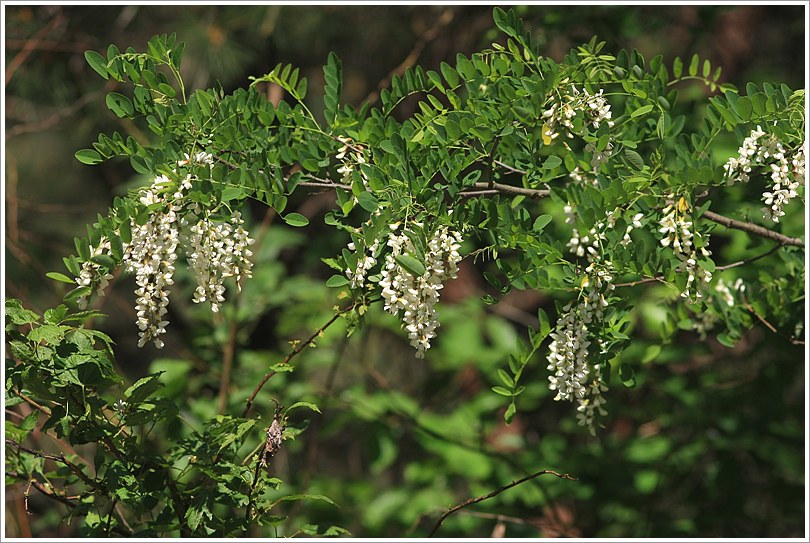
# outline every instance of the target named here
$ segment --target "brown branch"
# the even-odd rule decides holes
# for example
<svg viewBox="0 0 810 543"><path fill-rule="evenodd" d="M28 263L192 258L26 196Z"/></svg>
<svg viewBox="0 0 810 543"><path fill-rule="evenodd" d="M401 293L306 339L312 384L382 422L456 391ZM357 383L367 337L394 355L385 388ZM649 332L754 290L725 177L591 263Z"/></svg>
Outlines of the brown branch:
<svg viewBox="0 0 810 543"><path fill-rule="evenodd" d="M772 325L761 316L753 308L747 301L748 300L742 299L747 309L752 313L770 330L774 333L786 339L795 345L803 345L806 343L804 341L795 339L796 337L788 336L780 332Z"/></svg>
<svg viewBox="0 0 810 543"><path fill-rule="evenodd" d="M84 95L67 108L57 111L47 118L39 122L19 124L8 129L5 134L5 142L14 137L23 133L43 131L49 129L64 119L72 116L80 110L83 106L97 98L99 93L93 92Z"/></svg>
<svg viewBox="0 0 810 543"><path fill-rule="evenodd" d="M70 501L79 497L65 497L48 490L39 482L20 473L12 471L8 471L4 474L8 477L17 478L28 482L30 486L32 486L38 490L47 497L60 502L71 508L76 507L77 504Z"/></svg>
<svg viewBox="0 0 810 543"><path fill-rule="evenodd" d="M416 42L407 57L382 80L378 83L377 88L368 95L364 101L369 102L373 104L378 98L381 90L389 86L394 75L402 76L408 67L413 66L424 48L428 43L436 38L444 27L452 21L454 14L453 9L447 9L436 22L433 27L422 34Z"/></svg>
<svg viewBox="0 0 810 543"><path fill-rule="evenodd" d="M717 266L715 270L717 272L721 272L731 268L747 264L770 255L783 246L781 245L777 245L766 253L747 259L723 266ZM615 287L632 286L649 282L659 281L664 282L664 276L656 276L642 279L628 283L616 284Z"/></svg>
<svg viewBox="0 0 810 543"><path fill-rule="evenodd" d="M547 197L550 195L550 191L543 189L531 189L496 183L491 184L487 182L477 182L472 186L477 189L495 190L502 194L513 195L521 195L533 199Z"/></svg>
<svg viewBox="0 0 810 543"><path fill-rule="evenodd" d="M7 86L15 72L27 58L38 46L44 37L67 22L67 18L60 12L45 26L38 30L33 37L26 42L20 51L9 63L6 67L5 76L5 85Z"/></svg>
<svg viewBox="0 0 810 543"><path fill-rule="evenodd" d="M24 446L10 438L6 438L5 442L18 448L18 449L38 457L48 459L65 464L76 475L86 484L90 487L100 492L106 496L108 495L106 489L100 484L87 477L80 468L65 458L63 453L57 456L35 451Z"/></svg>
<svg viewBox="0 0 810 543"><path fill-rule="evenodd" d="M804 248L804 242L798 238L794 238L772 231L760 226L724 217L710 211L705 211L701 217L722 225L726 227L740 230L775 241L781 245L786 245Z"/></svg>
<svg viewBox="0 0 810 543"><path fill-rule="evenodd" d="M504 491L541 475L549 473L553 474L560 478L567 479L574 481L578 480L567 474L562 475L552 470L544 470L530 475L483 496L469 499L462 503L450 509L444 513L427 537L432 537L441 526L446 518L451 514L466 506L482 501L495 496Z"/></svg>
<svg viewBox="0 0 810 543"><path fill-rule="evenodd" d="M41 412L49 416L52 414L49 409L40 405L36 402L25 395L15 390L11 390L12 393L18 396Z"/></svg>
<svg viewBox="0 0 810 543"><path fill-rule="evenodd" d="M311 343L342 315L354 309L359 303L353 303L345 309L336 313L328 322L317 330L307 339L299 344L279 365L287 365L292 358L301 352L302 349ZM256 388L247 402L241 418L246 418L251 406L258 393L270 377L271 377L277 372L274 370L266 375ZM365 302L365 306L370 304L381 300L381 298Z"/></svg>

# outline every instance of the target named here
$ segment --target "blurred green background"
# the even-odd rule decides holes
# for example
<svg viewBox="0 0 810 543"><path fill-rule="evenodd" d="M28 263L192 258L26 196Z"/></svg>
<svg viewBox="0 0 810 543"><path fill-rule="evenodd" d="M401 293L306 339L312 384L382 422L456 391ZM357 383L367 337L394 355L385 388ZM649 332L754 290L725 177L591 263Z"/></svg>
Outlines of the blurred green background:
<svg viewBox="0 0 810 543"><path fill-rule="evenodd" d="M357 537L426 536L444 509L545 468L573 475L577 482L542 476L452 515L437 534L444 537L487 537L503 522L506 537L806 537L805 351L761 327L751 330L733 350L682 331L651 361L643 362L646 349L662 340L661 306L671 293L660 287L628 291L639 309L635 346L627 353L640 379L636 389L625 389L616 378L608 395L606 427L595 439L575 424L573 405L552 402L543 354L529 368L517 418L509 428L503 424L504 400L490 391L518 336L537 323L538 306L555 319L553 299L543 292L513 292L495 306L485 306L478 298L491 291L481 275L487 264L465 261L457 279L442 290L440 335L425 360L416 360L395 318L373 307L365 328L346 339L341 320L297 360L295 374L274 376L259 396L265 418L272 417L271 396L288 405L300 400L318 403L324 415L292 422L309 429L275 456L275 474L286 482L281 491L321 493L335 500L341 508L309 503L281 511L300 523L343 526ZM392 75L415 63L432 70L504 39L492 22L492 6L377 6L199 5L33 6L5 5L5 295L40 313L59 304L67 286L44 277L47 271L65 272L60 258L74 252L73 238L127 190L147 183L124 159L87 167L73 157L77 150L90 147L100 133L119 132L147 145L153 135L143 124L119 119L104 107L104 94L127 86L99 78L83 59L88 48L105 54L110 43L143 51L150 36L175 32L186 45L182 73L188 91L209 87L218 79L227 93L270 71L278 62L292 63L310 80L308 102L318 111L326 56L333 50L343 60L344 103L374 102ZM129 380L163 369L166 389L190 422L199 424L219 412L238 414L268 366L284 359L291 340L306 338L331 317L337 291L323 286L332 271L319 260L333 255L350 240L322 224L323 214L334 204L332 194L300 194L287 207L310 218L309 227L290 229L257 204L245 210L256 243L254 277L218 317L192 304L189 275L178 265L165 350L137 349L132 278L121 274L97 307L108 316L93 323L116 340L118 365ZM805 85L805 5L513 6L548 56L560 62L568 51L598 35L608 53L636 48L648 59L663 53L666 65L696 53L724 69L720 80L744 88L746 82L784 82L794 90ZM60 524L60 506L31 494L33 516L25 517L21 484L7 487L6 537L77 536L77 523ZM742 239L717 237L727 263L741 259L747 248ZM682 89L684 106L706 97L708 89L695 84ZM233 372L223 375L224 346L233 346ZM782 231L805 232L800 215ZM403 118L418 109L414 100L400 107ZM263 88L271 101L283 98L279 88ZM175 436L187 431L180 423L163 433ZM736 199L759 199L754 189ZM737 144L729 138L727 155L735 154ZM739 212L730 201L725 210L730 217ZM54 445L40 435L42 449Z"/></svg>

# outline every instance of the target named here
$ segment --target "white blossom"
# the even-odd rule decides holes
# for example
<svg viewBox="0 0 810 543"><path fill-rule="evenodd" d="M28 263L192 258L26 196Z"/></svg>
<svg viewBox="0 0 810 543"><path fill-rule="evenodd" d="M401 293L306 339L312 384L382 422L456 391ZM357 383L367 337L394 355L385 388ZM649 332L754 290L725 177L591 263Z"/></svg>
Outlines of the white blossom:
<svg viewBox="0 0 810 543"><path fill-rule="evenodd" d="M446 226L440 226L429 241L425 257L425 271L419 278L407 271L396 261L396 257L406 253L414 253L414 248L406 229L401 234L389 233L387 243L391 250L386 256L380 284L385 302L384 309L397 316L402 310L403 327L407 330L411 345L417 349L416 358L423 358L426 350L430 348L430 340L436 335L435 331L440 325L435 307L445 280L457 277L457 264L461 259L458 250L462 241L461 233L450 232ZM395 232L398 224L390 226Z"/></svg>
<svg viewBox="0 0 810 543"><path fill-rule="evenodd" d="M759 125L743 142L742 146L738 149L738 157L732 157L724 166L728 176L727 184L731 185L736 181L747 182L753 166L769 166L772 185L762 195L765 206L761 208L764 218L779 222L779 218L785 214L783 207L798 195L797 189L804 181L806 142L801 145L789 161L784 147L773 134L766 134Z"/></svg>
<svg viewBox="0 0 810 543"><path fill-rule="evenodd" d="M193 270L198 285L195 291L193 301L198 304L208 300L213 312L218 312L220 304L225 300L224 295L225 290L223 279L235 276L237 289L241 290L242 277L251 277L252 262L248 259L252 254L248 247L254 242L243 227L244 222L241 218L241 213L235 211L229 221L216 223L206 217L201 218L190 229L192 233L186 250L188 257L189 269Z"/></svg>

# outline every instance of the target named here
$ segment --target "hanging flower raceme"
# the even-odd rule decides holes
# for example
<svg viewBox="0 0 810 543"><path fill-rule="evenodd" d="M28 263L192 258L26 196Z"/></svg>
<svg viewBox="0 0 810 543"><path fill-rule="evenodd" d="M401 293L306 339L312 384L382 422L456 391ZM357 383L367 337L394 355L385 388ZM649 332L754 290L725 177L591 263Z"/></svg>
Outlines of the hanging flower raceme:
<svg viewBox="0 0 810 543"><path fill-rule="evenodd" d="M170 287L174 282L173 278L178 247L185 242L190 268L194 271L198 286L194 296L195 303L209 300L213 311L217 311L224 298L225 289L221 282L227 277L236 277L238 289L242 277L250 277L252 264L248 258L252 255L248 247L253 241L243 227L243 221L239 212L233 213L228 221L216 223L206 216L197 220L190 228L191 236L181 236L181 229L189 226L188 217L196 217L199 212L199 205L186 201L193 179L190 174L171 192L176 183L162 174L156 178L150 187L139 192L138 199L142 205L157 208L150 211L141 225L134 217L130 219L131 241L123 244L123 263L126 271L135 274L137 324L139 328L139 348L151 340L158 349L164 346L160 336L166 332ZM102 274L98 263L84 262L77 282L82 286L95 286L101 295L112 275L108 273ZM193 156L186 155L179 165L208 165L212 163L211 154L197 153ZM109 240L103 237L98 248L91 251L94 256L111 253ZM88 294L77 298L80 307L86 307Z"/></svg>
<svg viewBox="0 0 810 543"><path fill-rule="evenodd" d="M765 206L761 208L764 218L779 222L779 217L785 215L784 208L792 199L798 197L798 187L804 183L805 159L807 142L803 143L789 160L786 155L787 151L775 135L766 133L758 125L743 142L738 151L738 157L732 157L724 166L728 176L727 184L731 185L736 181L747 182L753 166L770 166L771 187L762 193Z"/></svg>
<svg viewBox="0 0 810 543"><path fill-rule="evenodd" d="M228 277L236 277L237 290L241 290L242 277L251 277L252 262L247 258L253 255L248 247L254 242L243 228L244 223L239 212L234 212L228 222L214 222L208 217L203 217L190 227L192 233L189 237L185 252L188 256L189 269L193 270L198 285L195 291L193 302L198 303L209 301L213 312L218 312L221 303L225 300L224 296L225 288L222 280Z"/></svg>
<svg viewBox="0 0 810 543"><path fill-rule="evenodd" d="M663 209L664 215L659 223L661 227L658 231L664 235L660 242L663 247L671 246L675 255L681 262L676 271L687 273L687 283L680 296L687 298L694 302L704 297L701 291L705 291L713 275L699 263L701 257L708 257L712 253L707 248L709 240L709 234L698 235L698 240L704 244L697 250L693 241L696 234L692 229L693 225L692 221L687 220L685 213L689 206L682 196L677 202L669 205Z"/></svg>
<svg viewBox="0 0 810 543"><path fill-rule="evenodd" d="M586 257L588 263L580 288L580 295L577 301L564 306L556 324L555 331L551 333L552 340L547 358L549 363L547 369L551 371L549 389L558 391L555 400L578 400L578 424L588 426L590 433L595 435L597 414L604 416L608 413L602 406L607 402L601 394L608 390L601 373L601 365L587 363L594 340L602 354L607 353L607 346L602 340L593 338L587 327L604 319L609 297L615 288L613 281L614 265L603 255L603 245L607 240L606 232L614 227L623 210L617 209L607 213L606 221L600 221L584 236L580 235L575 225L572 238L567 245L574 254ZM640 228L642 215L638 213L630 217L621 244L626 246L631 240L629 235L633 228ZM576 225L577 216L571 204L564 207L567 216L566 223Z"/></svg>
<svg viewBox="0 0 810 543"><path fill-rule="evenodd" d="M397 261L397 257L409 253L415 253L413 243L407 234L411 231L404 227L401 234L396 234L399 224L390 225L392 231L388 237L387 246L391 248L385 259L385 265L380 283L385 304L384 309L397 316L402 310L403 325L408 333L411 344L417 349L416 358L423 358L426 350L430 348L430 340L436 335L435 330L440 324L437 319L438 315L434 307L439 299L439 292L443 287L443 282L457 276L457 264L461 259L458 250L462 241L461 235L457 232L450 232L446 226L440 226L429 241L425 257L425 272L417 277L407 270ZM414 224L420 228L423 224Z"/></svg>

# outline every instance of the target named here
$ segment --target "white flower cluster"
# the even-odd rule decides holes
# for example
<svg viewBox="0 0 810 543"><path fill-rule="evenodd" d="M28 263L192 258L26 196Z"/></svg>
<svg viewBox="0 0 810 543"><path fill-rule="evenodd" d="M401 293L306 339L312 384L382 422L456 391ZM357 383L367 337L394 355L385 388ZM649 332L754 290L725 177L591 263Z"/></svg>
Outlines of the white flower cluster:
<svg viewBox="0 0 810 543"><path fill-rule="evenodd" d="M585 256L587 251L589 262L594 262L594 255L598 255L601 242L606 240L605 232L606 228L612 229L620 215L617 210L607 212L606 217L608 222L597 222L594 226L585 236L581 237L576 226L576 215L570 203L563 208L566 214L566 223L574 226L571 240L566 245L572 252L578 256ZM631 242L630 233L633 229L642 227L640 220L643 216L643 213L637 213L631 218L624 235L620 243L625 247Z"/></svg>
<svg viewBox="0 0 810 543"><path fill-rule="evenodd" d="M726 285L723 279L720 278L714 288L718 292L729 307L733 307L735 304L735 300L732 291L741 293L745 291L745 287L742 278L738 278L736 282L732 285Z"/></svg>
<svg viewBox="0 0 810 543"><path fill-rule="evenodd" d="M573 138L574 125L572 119L576 117L577 111L583 111L585 124L591 123L597 130L602 122L612 128L614 124L611 119L612 113L609 105L604 97L602 88L596 95L590 95L586 89L581 92L572 86L572 94L567 94L561 97L557 95L554 105L548 110L544 112L543 116L546 120L543 135L552 140L558 138L560 126L564 129L568 138Z"/></svg>
<svg viewBox="0 0 810 543"><path fill-rule="evenodd" d="M596 176L591 172L584 172L578 164L574 170L569 173L569 177L574 181L580 184L590 184L591 186L598 187L598 182Z"/></svg>
<svg viewBox="0 0 810 543"><path fill-rule="evenodd" d="M375 240L371 247L368 250L368 254L359 255L357 266L355 270L348 268L345 271L346 276L351 280L350 285L352 289L358 288L363 286L367 273L377 262L373 255L376 253L379 247L379 240ZM351 242L347 245L349 250L356 252L355 242Z"/></svg>
<svg viewBox="0 0 810 543"><path fill-rule="evenodd" d="M605 231L613 228L620 214L618 209L607 214L607 220L596 224L585 237L580 237L576 226L572 239L567 245L577 256L586 256L588 263L581 286L581 294L575 307L573 302L563 307L563 313L558 319L548 357L548 370L555 373L549 377L551 390L557 390L556 400L577 400L579 404L577 417L580 425L587 425L591 433L595 435L595 413L605 416L608 412L602 407L606 402L601 393L608 390L602 378L599 363L589 367L587 363L591 341L587 325L602 320L609 304L607 299L615 288L612 275L614 268L612 262L604 258L601 249L601 242L606 241ZM625 245L631 241L629 234L634 227L641 227L642 214L638 213L631 218L621 243ZM567 216L566 223L576 224L576 215L571 205L564 207ZM599 347L605 353L606 346L600 340Z"/></svg>
<svg viewBox="0 0 810 543"><path fill-rule="evenodd" d="M791 170L783 151L774 155L777 161L771 164L771 178L773 182L773 186L770 191L763 192L765 207L761 208L764 214L762 218L771 219L775 222L779 222L779 217L786 215L783 208L793 198L798 196L797 189L804 181L806 146L806 141L791 159ZM781 144L777 143L781 151Z"/></svg>
<svg viewBox="0 0 810 543"><path fill-rule="evenodd" d="M605 309L609 304L605 298L615 287L612 282L613 278L610 274L611 264L605 260L606 265L601 266L590 265L583 280L581 294L575 307L573 301L563 307L563 313L557 320L555 331L551 333L552 341L547 358L549 363L547 369L555 373L549 376L549 389L558 391L555 400L577 400L579 404L578 411L579 425L588 425L591 434L595 434L595 408L603 416L607 414L606 410L602 407L606 402L601 393L608 390L602 378L599 364L595 364L592 371L587 362L591 343L587 325L604 318ZM604 344L599 346L604 352Z"/></svg>
<svg viewBox="0 0 810 543"><path fill-rule="evenodd" d="M700 340L705 340L707 336L707 332L713 329L715 324L721 320L714 311L702 311L691 316L692 323L692 329L700 334ZM746 289L742 279L738 278L736 282L732 285L726 285L721 277L714 287L715 292L720 295L729 307L735 306L734 292L742 293ZM707 304L711 304L713 295L709 293L706 300Z"/></svg>
<svg viewBox="0 0 810 543"><path fill-rule="evenodd" d="M593 143L588 143L585 147L585 152L591 152L592 156L590 164L594 171L596 172L601 164L607 163L612 154L613 144L609 141L603 150L600 151L595 147Z"/></svg>
<svg viewBox="0 0 810 543"><path fill-rule="evenodd" d="M93 291L97 292L99 296L104 296L105 290L109 284L109 280L114 276L109 272L102 274L98 265L88 261L82 264L79 277L75 281L81 287L92 287L89 292L76 298L79 309L86 309L89 297L93 294ZM103 238L97 248L90 247L91 256L97 256L110 251L110 241Z"/></svg>
<svg viewBox="0 0 810 543"><path fill-rule="evenodd" d="M251 277L252 262L247 258L253 255L248 247L254 242L243 227L244 222L241 218L241 213L236 211L228 222L215 223L205 216L190 228L192 234L189 238L186 250L190 267L194 272L198 284L193 300L196 304L209 300L213 312L218 312L220 303L224 301L225 288L223 284L224 278L235 277L237 289L241 290L242 277ZM188 224L183 220L182 225Z"/></svg>
<svg viewBox="0 0 810 543"><path fill-rule="evenodd" d="M676 271L687 272L687 283L681 296L691 298L690 288L694 282L694 301L703 297L701 291L706 289L712 278L712 274L698 265L698 254L693 242L692 221L687 221L684 212L687 207L685 199L681 197L677 204L670 204L663 209L664 216L659 223L661 227L659 231L664 234L660 244L665 247L672 246L675 255L681 262ZM699 249L702 256L710 256L712 252L706 249L709 236L705 233L705 245Z"/></svg>
<svg viewBox="0 0 810 543"><path fill-rule="evenodd" d="M387 244L392 250L386 256L380 284L385 302L385 310L397 316L402 309L403 325L408 332L411 345L417 349L416 358L424 358L425 350L430 349L430 341L435 335L435 330L440 324L437 319L438 315L434 307L439 299L439 292L443 287L443 281L457 277L457 264L461 259L458 250L462 241L461 233L449 232L447 226L440 226L429 241L425 257L426 270L423 275L417 277L408 272L396 261L396 257L408 252L413 253L414 247L406 229L399 235L389 233ZM391 230L397 231L399 223L390 225ZM424 225L415 223L419 227Z"/></svg>
<svg viewBox="0 0 810 543"><path fill-rule="evenodd" d="M362 147L352 144L351 138L341 136L336 139L345 144L339 150L335 158L342 161L341 167L336 171L342 175L342 180L343 184L352 185L352 172L361 164L365 164L366 162ZM365 188L369 189L367 176L360 168L360 172Z"/></svg>
<svg viewBox="0 0 810 543"><path fill-rule="evenodd" d="M555 102L550 109L544 112L542 116L546 119L543 129L543 138L547 144L559 137L560 129L564 130L568 138L573 138L575 127L573 121L579 111L583 111L584 121L583 127L578 135L583 136L588 123L596 129L604 122L611 129L615 123L611 120L612 112L601 88L597 94L591 96L585 88L581 92L573 85L571 93L563 96L555 95ZM612 155L613 143L609 142L601 151L592 143L586 144L585 151L592 152L591 165L596 172L600 165L607 162Z"/></svg>
<svg viewBox="0 0 810 543"><path fill-rule="evenodd" d="M596 436L596 411L602 416L607 416L607 411L602 407L606 402L601 393L608 391L601 374L601 364L596 364L593 366L594 376L585 393L591 397L578 399L579 405L577 409L578 426L587 426L592 435Z"/></svg>
<svg viewBox="0 0 810 543"><path fill-rule="evenodd" d="M728 182L729 186L736 181L748 182L752 166L769 164L771 169L772 188L763 192L763 198L765 205L761 210L764 218L779 222L779 217L784 216L784 206L788 204L790 200L798 195L797 190L800 185L804 183L805 161L807 142L803 143L790 160L785 156L786 152L782 143L778 141L775 135L767 135L758 125L756 130L752 130L750 136L744 139L742 146L738 150L738 158L731 157L724 167L728 175Z"/></svg>
<svg viewBox="0 0 810 543"><path fill-rule="evenodd" d="M155 179L150 187L139 192L139 201L145 206L160 204L159 209L150 212L144 224L139 225L134 218L130 219L132 242L124 244L122 260L126 271L136 275L136 302L137 324L140 330L139 348L151 340L158 349L164 345L159 336L165 333L167 310L177 255L177 248L181 243L180 228L189 224L178 215L182 212L199 212L196 204L186 205L186 192L192 188L192 177L188 174L174 193L166 192L175 182L163 175ZM193 301L198 302L210 299L213 311L218 311L218 304L224 300L222 281L225 277L235 276L238 282L243 276L249 277L252 264L247 258L252 254L247 248L253 241L242 226L243 222L238 211L225 223L215 224L205 217L190 228L192 232L186 254L199 284ZM85 261L77 282L81 286L94 286L102 294L112 276L108 273L102 275L97 264ZM211 154L197 153L192 157L185 153L186 160L178 162L180 166L193 163L212 164ZM94 256L110 252L110 241L103 238L98 248L91 249ZM80 307L86 307L88 294L76 299Z"/></svg>
<svg viewBox="0 0 810 543"><path fill-rule="evenodd" d="M142 347L147 341L153 341L157 348L163 348L163 342L158 337L164 333L168 322L165 318L170 291L165 288L173 284L174 263L177 257L176 250L179 243L179 220L176 212L182 205L182 192L175 193L181 197L167 203L158 192L171 184L171 180L165 176L160 176L154 180L152 187L141 192L140 202L147 206L158 202L165 203L165 207L150 214L146 222L142 226L132 220L132 240L125 252L124 260L126 271L135 273L138 287L135 291L136 299L137 324L140 330L138 346ZM182 189L192 188L188 177L183 183Z"/></svg>

